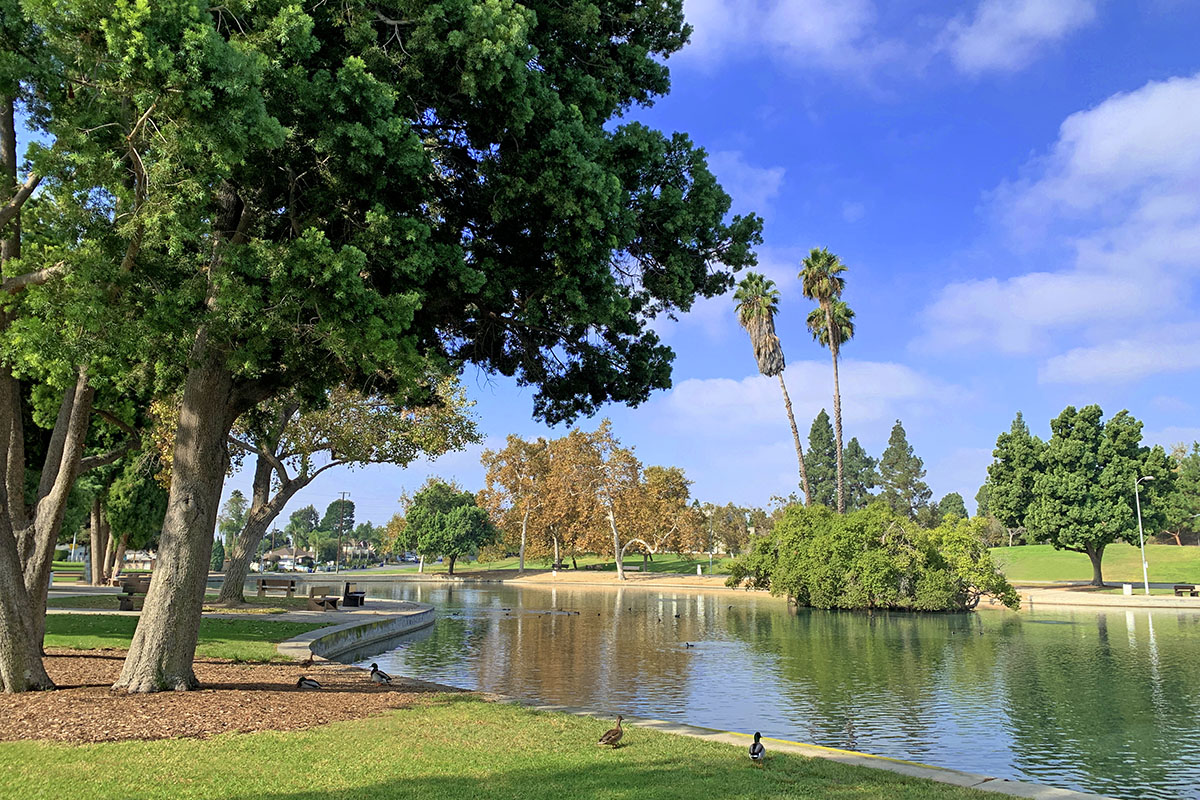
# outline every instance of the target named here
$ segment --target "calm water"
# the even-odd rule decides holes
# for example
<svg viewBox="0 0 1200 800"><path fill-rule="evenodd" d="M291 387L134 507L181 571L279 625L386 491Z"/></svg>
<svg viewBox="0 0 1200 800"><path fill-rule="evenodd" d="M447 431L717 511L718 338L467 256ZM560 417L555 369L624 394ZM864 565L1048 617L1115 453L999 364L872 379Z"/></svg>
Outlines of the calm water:
<svg viewBox="0 0 1200 800"><path fill-rule="evenodd" d="M386 653L370 657L385 670L453 685L562 704L580 705L857 750L994 775L1133 798L1200 798L1200 614L1134 611L979 612L967 615L862 614L795 610L775 598L728 594L701 595L637 589L600 590L522 587L470 588L408 583L373 586L370 594L433 603L440 621Z"/></svg>

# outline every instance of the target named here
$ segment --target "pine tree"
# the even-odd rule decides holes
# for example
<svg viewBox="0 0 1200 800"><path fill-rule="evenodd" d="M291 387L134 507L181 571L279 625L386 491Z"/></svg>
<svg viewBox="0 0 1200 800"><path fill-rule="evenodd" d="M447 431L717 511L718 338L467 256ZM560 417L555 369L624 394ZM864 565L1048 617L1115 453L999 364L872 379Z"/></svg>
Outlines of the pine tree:
<svg viewBox="0 0 1200 800"><path fill-rule="evenodd" d="M806 464L812 503L819 503L831 508L836 508L837 487L837 465L836 446L833 428L828 414L823 408L813 422L808 436L809 450L806 460Z"/></svg>
<svg viewBox="0 0 1200 800"><path fill-rule="evenodd" d="M975 498L977 505L977 516L984 517L988 517L991 515L990 508L990 485L985 482L976 493Z"/></svg>
<svg viewBox="0 0 1200 800"><path fill-rule="evenodd" d="M1041 470L1040 459L1046 445L1032 434L1019 411L1011 424L1010 430L999 435L993 453L994 461L988 468L988 509L991 515L1011 532L1027 526L1026 518L1034 498L1034 482Z"/></svg>
<svg viewBox="0 0 1200 800"><path fill-rule="evenodd" d="M944 496L937 504L942 519L945 519L952 515L960 519L968 519L968 515L963 497L958 492L951 492Z"/></svg>
<svg viewBox="0 0 1200 800"><path fill-rule="evenodd" d="M220 537L214 543L211 554L210 571L220 571L223 565L225 557L225 549Z"/></svg>
<svg viewBox="0 0 1200 800"><path fill-rule="evenodd" d="M901 421L897 420L890 435L888 447L884 452L879 463L880 484L882 488L880 496L895 512L915 520L919 510L928 505L932 492L923 480L926 473L921 459L915 456L912 446L908 442Z"/></svg>
<svg viewBox="0 0 1200 800"><path fill-rule="evenodd" d="M846 444L843 460L846 512L865 508L874 498L869 491L879 486L877 467L878 462L868 454L855 437Z"/></svg>

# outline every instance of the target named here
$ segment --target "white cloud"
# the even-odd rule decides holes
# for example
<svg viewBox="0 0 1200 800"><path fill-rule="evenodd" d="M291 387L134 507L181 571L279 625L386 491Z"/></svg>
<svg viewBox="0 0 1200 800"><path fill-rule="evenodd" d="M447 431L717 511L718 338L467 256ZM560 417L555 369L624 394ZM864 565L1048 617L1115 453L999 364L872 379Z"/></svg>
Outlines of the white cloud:
<svg viewBox="0 0 1200 800"><path fill-rule="evenodd" d="M733 201L733 212L743 214L753 211L763 216L771 202L779 193L785 174L784 167L761 167L750 165L740 151L719 151L711 154L708 159L709 166Z"/></svg>
<svg viewBox="0 0 1200 800"><path fill-rule="evenodd" d="M703 432L705 436L738 438L751 428L766 426L787 428L778 379L756 375L737 380L725 378L689 379L681 382L656 404L676 429ZM847 360L839 363L844 425L866 428L883 439L897 417L916 416L963 401L964 391L924 375L899 363ZM794 414L806 438L810 421L823 408L832 410L832 385L830 364L824 361L802 361L789 364L784 373Z"/></svg>
<svg viewBox="0 0 1200 800"><path fill-rule="evenodd" d="M1045 383L1123 383L1162 373L1185 372L1200 368L1200 334L1194 327L1191 331L1184 333L1178 331L1157 329L1151 336L1113 340L1093 346L1079 347L1049 359L1039 368L1039 381Z"/></svg>
<svg viewBox="0 0 1200 800"><path fill-rule="evenodd" d="M1036 265L1037 270L1009 277L956 282L944 288L926 310L925 331L915 343L927 349L988 348L1012 354L1040 351L1068 339L1077 346L1043 364L1040 379L1047 382L1131 381L1161 372L1200 369L1198 360L1160 335L1163 324L1180 326L1200 265L1200 138L1200 75L1145 84L1135 91L1114 95L1095 107L1067 117L1049 154L1028 163L1023 179L1006 183L992 194L990 210L1014 248L1000 257Z"/></svg>
<svg viewBox="0 0 1200 800"><path fill-rule="evenodd" d="M1043 46L1061 39L1094 19L1096 11L1096 0L981 0L971 21L960 18L947 23L945 34L946 46L956 66L964 72L975 75L988 71L1016 71L1034 60Z"/></svg>
<svg viewBox="0 0 1200 800"><path fill-rule="evenodd" d="M875 33L876 9L872 0L686 0L684 7L685 18L693 27L692 43L678 56L683 60L710 66L728 57L765 54L792 64L863 73L881 62L894 59L900 48L897 42L880 40Z"/></svg>

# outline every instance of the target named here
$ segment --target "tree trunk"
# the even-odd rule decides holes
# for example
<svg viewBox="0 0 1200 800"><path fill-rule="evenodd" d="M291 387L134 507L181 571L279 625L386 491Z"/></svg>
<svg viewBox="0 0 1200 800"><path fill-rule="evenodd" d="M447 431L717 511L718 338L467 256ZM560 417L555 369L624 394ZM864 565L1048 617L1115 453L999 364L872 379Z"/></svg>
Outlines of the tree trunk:
<svg viewBox="0 0 1200 800"><path fill-rule="evenodd" d="M613 538L614 550L614 556L618 580L625 581L623 562L623 551L621 547L617 528L615 522L615 516L610 503L607 509L607 517Z"/></svg>
<svg viewBox="0 0 1200 800"><path fill-rule="evenodd" d="M129 536L128 532L121 535L115 550L115 555L110 574L110 580L119 577L123 569L124 559L127 549Z"/></svg>
<svg viewBox="0 0 1200 800"><path fill-rule="evenodd" d="M0 689L7 693L54 688L54 684L46 673L42 659L40 626L35 623L35 606L26 590L16 546L16 539L9 530L0 530Z"/></svg>
<svg viewBox="0 0 1200 800"><path fill-rule="evenodd" d="M836 441L837 499L837 510L839 514L844 513L845 509L844 477L843 464L842 421L839 378L838 373L839 343L837 333L833 328L832 305L826 304L826 312L827 330L829 334L830 347L832 359L834 390L833 400L834 414L834 425Z"/></svg>
<svg viewBox="0 0 1200 800"><path fill-rule="evenodd" d="M423 570L425 558L423 554L419 554L418 573L423 573Z"/></svg>
<svg viewBox="0 0 1200 800"><path fill-rule="evenodd" d="M523 575L525 570L525 554L527 538L527 527L529 515L528 502L522 519L521 536L519 552L519 564L518 575Z"/></svg>
<svg viewBox="0 0 1200 800"><path fill-rule="evenodd" d="M648 568L648 557L647 553L643 552L643 558L642 573L648 573L649 569Z"/></svg>
<svg viewBox="0 0 1200 800"><path fill-rule="evenodd" d="M99 496L96 496L93 500L90 516L89 536L91 554L89 583L94 586L98 586L102 584L104 554L103 529L100 522L101 508Z"/></svg>
<svg viewBox="0 0 1200 800"><path fill-rule="evenodd" d="M791 403L782 372L778 375L784 399L786 411L790 425L798 460L802 488L805 498L805 505L810 505L811 497L801 442Z"/></svg>
<svg viewBox="0 0 1200 800"><path fill-rule="evenodd" d="M559 541L557 536L552 536L554 556L553 565L554 569L561 569L562 565L559 546Z"/></svg>
<svg viewBox="0 0 1200 800"><path fill-rule="evenodd" d="M246 603L244 596L244 585L248 575L250 563L269 527L296 492L310 481L300 479L283 482L275 497L269 497L272 480L273 468L268 460L261 455L257 457L253 486L251 508L244 528L233 541L224 578L217 601L218 605L238 606Z"/></svg>
<svg viewBox="0 0 1200 800"><path fill-rule="evenodd" d="M580 569L578 567L576 554L573 551L571 555L572 565L572 570L576 570Z"/></svg>
<svg viewBox="0 0 1200 800"><path fill-rule="evenodd" d="M221 354L206 346L206 332L202 330L197 338L194 363L188 373L181 403L174 451L173 474L154 577L121 674L114 688L123 688L132 693L193 689L198 687L192 664L197 640L222 485L228 463L227 436L238 413L233 398L232 376Z"/></svg>
<svg viewBox="0 0 1200 800"><path fill-rule="evenodd" d="M1103 546L1096 548L1090 548L1085 551L1091 561L1093 572L1093 578L1090 585L1099 586L1103 586L1104 584L1102 575L1101 562L1104 550Z"/></svg>
<svg viewBox="0 0 1200 800"><path fill-rule="evenodd" d="M454 572L454 567L457 556L448 556L448 575L453 576Z"/></svg>

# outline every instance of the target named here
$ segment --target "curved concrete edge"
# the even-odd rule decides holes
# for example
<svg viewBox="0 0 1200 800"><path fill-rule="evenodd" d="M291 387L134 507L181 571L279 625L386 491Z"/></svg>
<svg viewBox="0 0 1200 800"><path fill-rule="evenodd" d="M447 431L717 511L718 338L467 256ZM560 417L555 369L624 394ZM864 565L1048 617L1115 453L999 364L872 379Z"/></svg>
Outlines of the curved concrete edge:
<svg viewBox="0 0 1200 800"><path fill-rule="evenodd" d="M1115 800L1104 796L1028 782L1015 781L865 753L766 737L770 752L785 752L862 767L887 770L900 775L984 791L1040 800ZM660 720L625 716L623 723L668 733L745 747L753 740L751 735ZM487 694L496 701L521 705L539 711L584 716L610 722L617 714L587 708L544 704L503 695Z"/></svg>
<svg viewBox="0 0 1200 800"><path fill-rule="evenodd" d="M313 656L329 659L372 643L391 638L427 627L435 623L434 606L426 604L414 604L422 607L415 610L383 615L377 615L318 629L304 633L278 644L276 649L281 655L297 660L303 660Z"/></svg>

